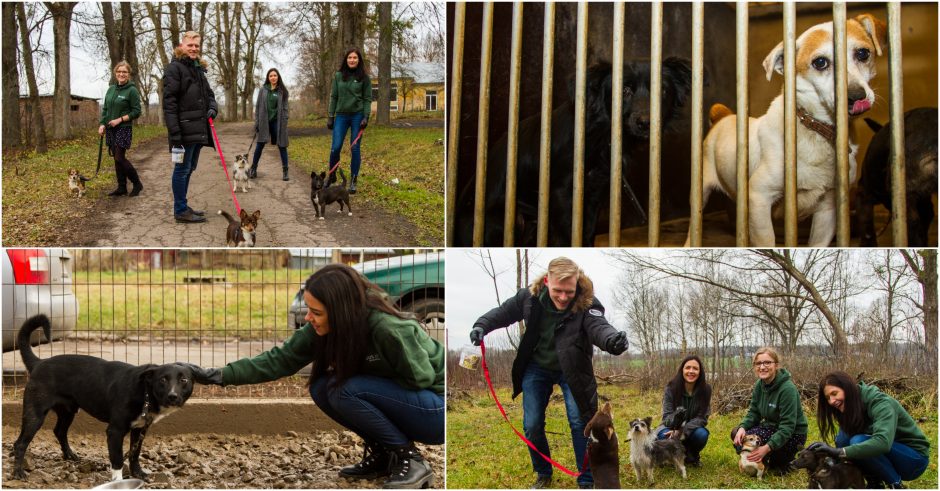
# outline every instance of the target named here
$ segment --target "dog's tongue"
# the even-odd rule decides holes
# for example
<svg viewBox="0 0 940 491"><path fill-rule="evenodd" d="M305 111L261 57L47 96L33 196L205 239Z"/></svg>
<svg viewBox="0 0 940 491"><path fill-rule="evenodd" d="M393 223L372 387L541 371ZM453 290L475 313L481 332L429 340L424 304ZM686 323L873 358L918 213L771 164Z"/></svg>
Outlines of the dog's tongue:
<svg viewBox="0 0 940 491"><path fill-rule="evenodd" d="M853 115L857 115L863 113L871 108L871 103L866 99L860 99L855 101L849 112Z"/></svg>

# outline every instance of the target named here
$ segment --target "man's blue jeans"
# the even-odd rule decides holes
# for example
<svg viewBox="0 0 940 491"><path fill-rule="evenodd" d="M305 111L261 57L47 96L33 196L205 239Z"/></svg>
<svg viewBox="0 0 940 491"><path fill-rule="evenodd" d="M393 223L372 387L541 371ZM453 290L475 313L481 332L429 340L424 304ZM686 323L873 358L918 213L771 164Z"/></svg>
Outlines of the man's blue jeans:
<svg viewBox="0 0 940 491"><path fill-rule="evenodd" d="M686 456L698 456L706 445L710 434L706 428L702 427L695 430L685 438L682 442L686 449ZM657 440L662 440L666 438L665 434L670 430L665 428L657 434Z"/></svg>
<svg viewBox="0 0 940 491"><path fill-rule="evenodd" d="M406 389L391 379L366 375L352 376L338 387L332 387L333 376L321 376L310 385L310 393L317 406L334 421L354 432L366 441L377 442L389 447L403 447L414 441L435 445L443 444L445 440L445 407L443 398L432 391Z"/></svg>
<svg viewBox="0 0 940 491"><path fill-rule="evenodd" d="M200 152L202 145L198 144L184 145L185 152L183 162L179 164L175 164L172 176L172 188L174 200L174 214L179 215L185 212L188 208L187 195L190 178L197 166Z"/></svg>
<svg viewBox="0 0 940 491"><path fill-rule="evenodd" d="M277 119L269 121L269 128L270 142L276 146L279 127ZM252 169L257 169L258 163L261 157L262 151L266 144L266 142L258 142L255 148L252 164ZM282 167L287 169L288 163L287 148L278 146Z"/></svg>
<svg viewBox="0 0 940 491"><path fill-rule="evenodd" d="M908 481L918 478L926 469L930 460L904 444L894 441L888 453L871 458L854 460L864 472L869 481L879 481L888 485L901 483L902 480ZM836 434L835 443L839 448L860 443L870 439L872 435L862 434L854 435L850 437L841 430Z"/></svg>
<svg viewBox="0 0 940 491"><path fill-rule="evenodd" d="M582 472L587 441L584 435L584 429L587 421L582 418L572 393L561 371L545 370L532 361L527 367L522 380L523 408L523 424L526 437L546 456L550 456L550 450L545 432L546 411L554 385L559 385L563 394L577 467ZM541 476L551 476L553 470L552 465L529 447L530 456L534 471ZM587 470L576 479L579 484L593 484L593 478L589 470Z"/></svg>
<svg viewBox="0 0 940 491"><path fill-rule="evenodd" d="M330 169L338 162L340 157L340 153L346 133L349 131L349 137L351 145L359 133L361 121L363 120L363 113L337 113L334 119L334 123L332 139L332 144L330 156ZM360 138L358 142L351 146L351 173L354 177L358 175L361 162L360 153L360 146L363 138Z"/></svg>

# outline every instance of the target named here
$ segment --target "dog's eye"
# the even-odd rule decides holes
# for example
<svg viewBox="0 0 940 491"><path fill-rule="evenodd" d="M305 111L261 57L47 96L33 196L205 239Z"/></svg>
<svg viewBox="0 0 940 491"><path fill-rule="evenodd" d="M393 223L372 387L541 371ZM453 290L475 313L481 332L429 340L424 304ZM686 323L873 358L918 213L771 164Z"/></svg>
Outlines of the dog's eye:
<svg viewBox="0 0 940 491"><path fill-rule="evenodd" d="M866 48L863 48L856 50L855 55L856 60L862 62L869 60L870 56L870 51Z"/></svg>
<svg viewBox="0 0 940 491"><path fill-rule="evenodd" d="M817 57L812 62L812 67L819 71L822 71L828 68L830 63L828 59L824 57Z"/></svg>

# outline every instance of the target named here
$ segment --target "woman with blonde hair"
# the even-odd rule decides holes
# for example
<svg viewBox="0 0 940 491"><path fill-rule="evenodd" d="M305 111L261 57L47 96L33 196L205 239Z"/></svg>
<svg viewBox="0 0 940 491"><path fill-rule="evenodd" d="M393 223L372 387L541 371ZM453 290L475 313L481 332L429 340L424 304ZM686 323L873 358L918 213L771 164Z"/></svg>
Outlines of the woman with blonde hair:
<svg viewBox="0 0 940 491"><path fill-rule="evenodd" d="M114 160L117 188L107 195L112 196L120 196L124 195L135 196L139 195L143 188L136 169L126 157L126 152L131 146L133 125L132 121L141 115L141 105L140 96L134 82L130 80L131 66L125 61L119 61L114 68L114 75L117 83L110 86L104 99L98 132L105 137L107 147ZM134 187L128 194L127 185L128 178Z"/></svg>

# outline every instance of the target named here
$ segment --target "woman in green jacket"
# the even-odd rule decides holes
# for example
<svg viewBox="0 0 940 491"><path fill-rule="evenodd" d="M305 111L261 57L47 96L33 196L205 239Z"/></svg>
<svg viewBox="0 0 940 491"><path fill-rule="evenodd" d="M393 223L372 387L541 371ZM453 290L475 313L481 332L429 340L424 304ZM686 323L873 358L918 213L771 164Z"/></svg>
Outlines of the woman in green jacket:
<svg viewBox="0 0 940 491"><path fill-rule="evenodd" d="M808 427L807 421L802 409L799 393L788 371L780 367L780 356L772 347L759 348L752 359L755 373L759 379L755 384L753 389L748 413L738 426L732 430L731 437L737 453L741 451L742 440L745 435L756 434L760 437L761 445L747 457L752 462L763 461L766 466L781 473L789 472L789 463L806 442Z"/></svg>
<svg viewBox="0 0 940 491"><path fill-rule="evenodd" d="M317 271L305 283L303 296L308 308L307 323L295 332L285 343L253 358L246 358L230 363L221 369L205 369L191 365L196 381L203 384L238 385L266 382L294 374L309 363L313 363L309 383L310 394L317 406L334 421L356 433L365 441L364 455L360 463L339 470L340 477L367 479L389 476L384 487L403 488L420 488L433 478L430 467L414 445L414 441L437 445L444 443L444 388L445 352L441 344L429 336L417 321L395 309L380 288L346 265L332 264Z"/></svg>
<svg viewBox="0 0 940 491"><path fill-rule="evenodd" d="M866 475L869 486L902 488L902 480L912 480L924 473L929 463L929 441L914 420L898 401L880 391L877 387L853 380L846 372L834 371L825 375L819 384L817 419L823 441L830 441L834 435L835 448L823 442L815 442L808 448L834 457L854 460ZM836 434L834 422L838 422L839 429Z"/></svg>
<svg viewBox="0 0 940 491"><path fill-rule="evenodd" d="M342 62L332 81L327 127L333 131L330 158L330 170L339 161L343 140L348 130L350 135L351 151L351 181L349 187L350 194L355 194L357 190L357 179L361 161L360 152L361 136L356 140L361 131L366 128L371 110L371 83L365 67L365 62L358 48L352 48L346 51ZM331 183L335 178L335 172L331 177Z"/></svg>
<svg viewBox="0 0 940 491"><path fill-rule="evenodd" d="M141 103L139 93L135 85L130 79L131 67L126 61L119 61L114 68L114 75L118 83L110 86L105 96L100 120L99 135L104 135L109 152L114 157L116 178L118 187L107 195L112 196L119 196L124 195L135 196L139 195L143 188L136 170L126 156L126 151L130 148L132 139L132 121L141 115ZM134 186L128 194L127 185L128 178Z"/></svg>

